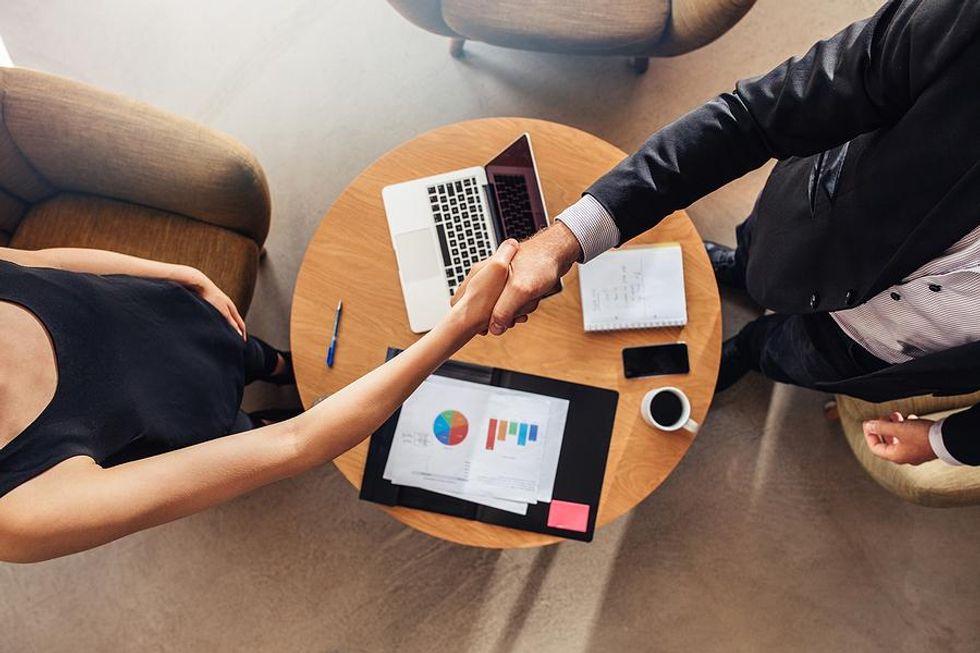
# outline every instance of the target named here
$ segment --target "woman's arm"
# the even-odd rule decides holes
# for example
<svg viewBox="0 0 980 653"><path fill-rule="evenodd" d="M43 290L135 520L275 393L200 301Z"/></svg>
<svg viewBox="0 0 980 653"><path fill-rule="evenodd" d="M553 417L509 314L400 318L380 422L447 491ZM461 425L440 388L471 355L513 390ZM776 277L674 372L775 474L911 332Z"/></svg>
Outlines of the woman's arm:
<svg viewBox="0 0 980 653"><path fill-rule="evenodd" d="M292 420L103 470L90 457L71 458L0 498L0 559L23 562L45 560L94 547L137 531L187 516L277 480L294 476L324 463L360 442L378 428L431 372L486 326L495 301L505 284L517 243L508 240L468 283L465 299L457 302L446 319L401 354Z"/></svg>
<svg viewBox="0 0 980 653"><path fill-rule="evenodd" d="M168 280L183 283L201 272L191 267L154 261L110 251L80 248L52 248L32 251L7 248L0 248L0 258L26 267L47 267L71 271L103 275L119 274Z"/></svg>
<svg viewBox="0 0 980 653"><path fill-rule="evenodd" d="M76 272L103 275L117 274L172 281L188 288L213 305L244 339L246 331L245 323L233 301L201 271L191 266L160 262L110 251L80 248L51 248L39 250L23 250L0 247L0 258L25 267L44 267Z"/></svg>

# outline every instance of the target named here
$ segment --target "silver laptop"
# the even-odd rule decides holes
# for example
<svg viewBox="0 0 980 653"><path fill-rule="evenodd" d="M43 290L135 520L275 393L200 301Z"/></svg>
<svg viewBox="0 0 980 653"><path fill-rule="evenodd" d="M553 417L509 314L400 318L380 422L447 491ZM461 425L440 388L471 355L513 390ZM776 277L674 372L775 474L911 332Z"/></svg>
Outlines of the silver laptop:
<svg viewBox="0 0 980 653"><path fill-rule="evenodd" d="M491 255L501 241L511 238L523 240L549 224L531 146L530 136L525 133L484 167L474 167L387 186L382 192L391 237L395 252L411 330L416 333L428 332L450 309L450 301L472 265Z"/></svg>

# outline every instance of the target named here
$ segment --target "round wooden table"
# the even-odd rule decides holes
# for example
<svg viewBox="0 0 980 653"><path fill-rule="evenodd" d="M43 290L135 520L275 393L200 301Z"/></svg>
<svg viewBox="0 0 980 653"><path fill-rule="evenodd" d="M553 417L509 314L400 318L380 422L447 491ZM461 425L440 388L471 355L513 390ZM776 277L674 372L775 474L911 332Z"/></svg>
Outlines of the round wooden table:
<svg viewBox="0 0 980 653"><path fill-rule="evenodd" d="M307 408L321 395L333 393L384 362L387 346L406 348L418 338L409 328L381 197L384 185L476 165L483 165L524 131L531 135L547 206L552 217L579 198L582 190L626 156L618 148L586 132L552 122L519 118L494 118L463 122L432 130L386 153L351 183L326 214L308 246L296 284L291 313L291 343L300 396ZM672 384L683 389L692 401L692 418L703 423L711 401L719 367L721 335L720 301L712 270L696 229L686 214L679 211L633 242L677 241L682 243L688 316L687 327L592 333L583 332L577 265L565 278L565 290L543 302L527 323L500 337L477 337L456 355L455 359L614 389L620 393L597 521L600 528L632 509L662 483L685 453L695 437L687 431L661 432L646 425L639 415L639 403L647 389ZM499 548L540 546L562 540L556 537L510 529L412 509L380 507L400 522L437 537L468 545ZM623 377L621 352L624 347L679 341L689 345L690 374L629 380ZM369 442L365 441L334 461L338 469L359 489ZM344 310L335 365L331 370L325 367L324 358L338 300L343 298Z"/></svg>

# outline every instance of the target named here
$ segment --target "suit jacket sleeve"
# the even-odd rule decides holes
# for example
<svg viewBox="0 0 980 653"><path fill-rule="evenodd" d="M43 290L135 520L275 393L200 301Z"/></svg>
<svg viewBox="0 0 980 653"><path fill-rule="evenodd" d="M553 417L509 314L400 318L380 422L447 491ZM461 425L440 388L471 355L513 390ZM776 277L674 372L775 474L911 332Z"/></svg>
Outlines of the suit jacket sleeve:
<svg viewBox="0 0 980 653"><path fill-rule="evenodd" d="M734 91L720 95L652 135L641 147L587 190L614 218L623 242L654 226L664 217L771 159L810 155L835 147L857 136L898 121L923 90L980 31L980 14L974 3L957 0L891 0L870 18L851 25L831 38L816 44L804 56L790 59L763 76L738 82Z"/></svg>
<svg viewBox="0 0 980 653"><path fill-rule="evenodd" d="M944 419L942 425L942 440L948 453L960 463L976 466L980 465L980 405L975 405L968 410L952 414Z"/></svg>

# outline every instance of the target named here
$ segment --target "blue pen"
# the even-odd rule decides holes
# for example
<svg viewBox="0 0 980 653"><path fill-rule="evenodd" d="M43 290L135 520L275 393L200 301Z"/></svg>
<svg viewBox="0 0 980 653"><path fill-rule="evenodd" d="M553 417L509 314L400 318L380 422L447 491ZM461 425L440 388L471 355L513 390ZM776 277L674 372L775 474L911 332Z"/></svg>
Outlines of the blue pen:
<svg viewBox="0 0 980 653"><path fill-rule="evenodd" d="M334 360L338 336L339 325L342 313L342 300L340 300L336 310L335 321L332 338L327 352L326 361L327 368L332 368Z"/></svg>

